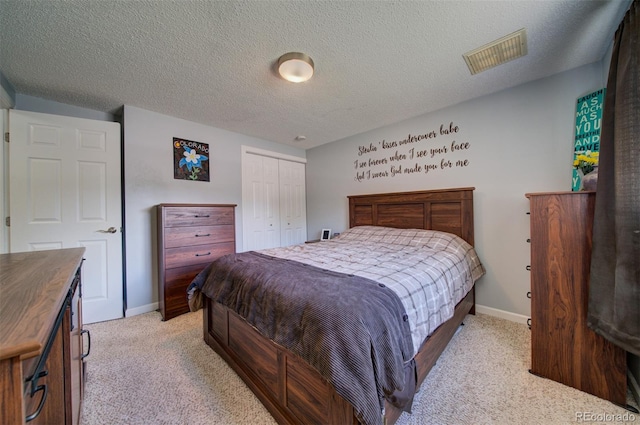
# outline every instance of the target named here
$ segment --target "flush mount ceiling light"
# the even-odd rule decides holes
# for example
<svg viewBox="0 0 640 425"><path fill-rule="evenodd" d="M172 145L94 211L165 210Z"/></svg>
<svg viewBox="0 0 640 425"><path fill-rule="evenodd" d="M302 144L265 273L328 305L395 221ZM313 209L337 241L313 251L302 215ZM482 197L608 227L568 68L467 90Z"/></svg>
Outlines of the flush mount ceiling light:
<svg viewBox="0 0 640 425"><path fill-rule="evenodd" d="M512 60L527 55L526 33L524 28L522 29L476 49L466 53L463 56L472 75L502 64Z"/></svg>
<svg viewBox="0 0 640 425"><path fill-rule="evenodd" d="M278 72L282 78L288 81L296 83L307 81L311 78L314 72L314 63L310 56L303 53L295 52L291 52L283 55L278 59Z"/></svg>

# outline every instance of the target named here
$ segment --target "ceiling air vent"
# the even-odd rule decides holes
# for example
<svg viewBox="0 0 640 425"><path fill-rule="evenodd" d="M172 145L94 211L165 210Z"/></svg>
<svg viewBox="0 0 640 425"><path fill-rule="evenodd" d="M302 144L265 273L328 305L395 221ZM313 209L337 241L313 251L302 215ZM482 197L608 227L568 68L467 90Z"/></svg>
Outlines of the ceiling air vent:
<svg viewBox="0 0 640 425"><path fill-rule="evenodd" d="M472 75L502 64L512 60L527 55L526 33L524 28L520 30L464 54L463 56Z"/></svg>

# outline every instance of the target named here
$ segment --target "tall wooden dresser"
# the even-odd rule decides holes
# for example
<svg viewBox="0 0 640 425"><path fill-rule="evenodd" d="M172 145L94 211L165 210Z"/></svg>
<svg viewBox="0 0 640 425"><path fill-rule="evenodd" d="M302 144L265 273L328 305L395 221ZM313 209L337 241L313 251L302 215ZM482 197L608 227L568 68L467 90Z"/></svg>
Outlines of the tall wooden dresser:
<svg viewBox="0 0 640 425"><path fill-rule="evenodd" d="M82 329L80 270L85 248L64 249L4 254L0 255L0 381L0 421L3 425L36 424L76 425L80 423L81 403L83 399L85 360L83 337L88 331Z"/></svg>
<svg viewBox="0 0 640 425"><path fill-rule="evenodd" d="M158 260L159 271L158 282L158 293L160 310L163 320L168 320L189 311L187 296L187 287L196 275L215 259L223 255L235 252L235 205L229 204L159 204L157 208Z"/></svg>
<svg viewBox="0 0 640 425"><path fill-rule="evenodd" d="M595 192L556 192L552 193L530 193L525 195L530 200L531 250L531 373L548 378L605 399L622 406L626 405L627 384L626 373L626 352L592 331L587 325L587 313L592 240L592 231L595 203Z"/></svg>

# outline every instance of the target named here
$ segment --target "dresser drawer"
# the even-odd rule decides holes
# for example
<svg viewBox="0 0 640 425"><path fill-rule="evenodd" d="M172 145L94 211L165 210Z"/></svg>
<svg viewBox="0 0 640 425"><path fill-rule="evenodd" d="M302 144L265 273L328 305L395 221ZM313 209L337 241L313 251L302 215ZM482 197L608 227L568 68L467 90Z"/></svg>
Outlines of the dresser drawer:
<svg viewBox="0 0 640 425"><path fill-rule="evenodd" d="M188 302L188 296L187 291L188 287L197 274L205 268L208 263L197 265L172 269L167 270L165 278L164 298L165 316L171 318L189 311Z"/></svg>
<svg viewBox="0 0 640 425"><path fill-rule="evenodd" d="M168 207L164 208L164 227L191 226L234 225L234 209L227 207L195 206L177 206L175 207Z"/></svg>
<svg viewBox="0 0 640 425"><path fill-rule="evenodd" d="M164 229L164 248L172 248L195 245L200 245L227 242L233 242L235 239L235 230L233 225L222 225L218 226L200 226L172 227Z"/></svg>
<svg viewBox="0 0 640 425"><path fill-rule="evenodd" d="M204 263L206 264L223 255L235 252L235 242L223 242L225 243L170 248L165 250L165 265L167 269Z"/></svg>

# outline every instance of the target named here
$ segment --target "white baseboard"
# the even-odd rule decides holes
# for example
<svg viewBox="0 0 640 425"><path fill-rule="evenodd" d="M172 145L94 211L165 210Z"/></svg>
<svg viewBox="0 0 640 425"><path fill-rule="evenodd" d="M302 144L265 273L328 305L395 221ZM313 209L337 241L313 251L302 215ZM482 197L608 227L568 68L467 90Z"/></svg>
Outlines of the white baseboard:
<svg viewBox="0 0 640 425"><path fill-rule="evenodd" d="M159 307L158 302L134 308L128 309L125 312L125 317L129 317L146 313L154 311L158 309Z"/></svg>
<svg viewBox="0 0 640 425"><path fill-rule="evenodd" d="M509 312L481 305L476 305L476 312L488 315L523 324L527 324L528 317L514 313ZM157 302L138 307L127 309L125 313L125 317L129 317L149 312L158 310L159 306Z"/></svg>
<svg viewBox="0 0 640 425"><path fill-rule="evenodd" d="M481 305L476 305L476 312L479 313L484 314L523 324L527 324L529 317L522 315L505 311Z"/></svg>

